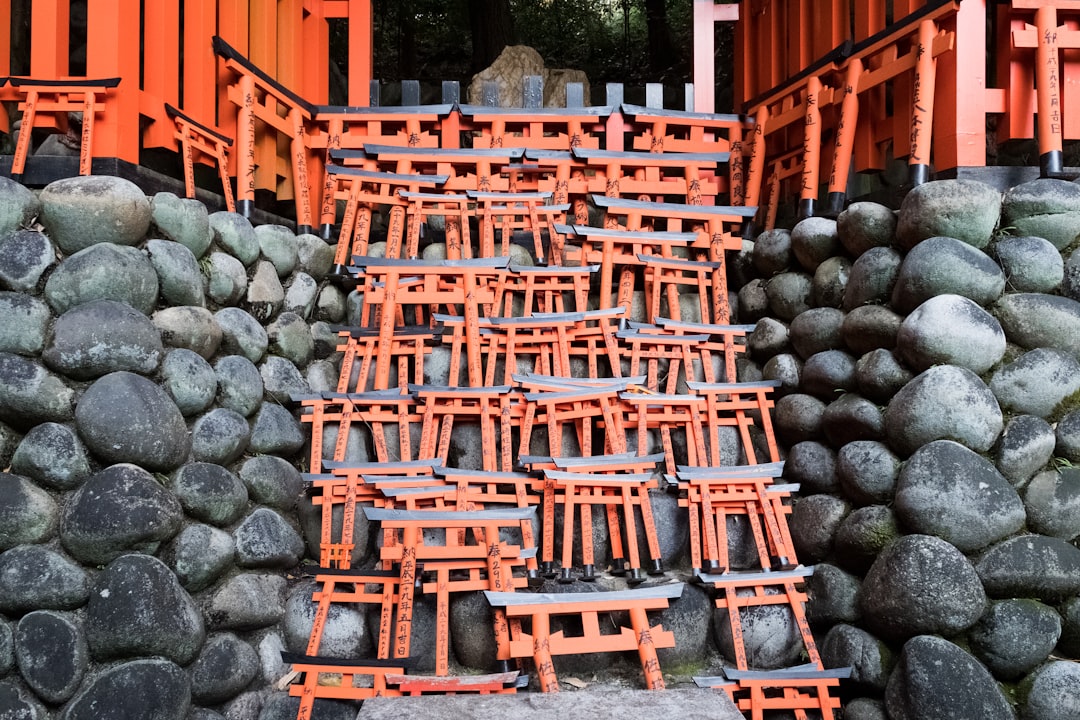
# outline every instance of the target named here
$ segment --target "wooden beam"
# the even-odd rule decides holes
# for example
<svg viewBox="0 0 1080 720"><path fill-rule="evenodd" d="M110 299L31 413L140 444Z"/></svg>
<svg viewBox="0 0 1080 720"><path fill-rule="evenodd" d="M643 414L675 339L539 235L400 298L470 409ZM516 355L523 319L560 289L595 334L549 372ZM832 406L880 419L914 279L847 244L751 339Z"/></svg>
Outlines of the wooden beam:
<svg viewBox="0 0 1080 720"><path fill-rule="evenodd" d="M355 106L368 106L370 102L370 84L373 74L373 24L371 0L348 0L348 38L349 42L348 103Z"/></svg>
<svg viewBox="0 0 1080 720"><path fill-rule="evenodd" d="M986 0L967 0L961 3L954 20L955 44L954 51L939 56L937 89L935 102L936 118L934 125L934 152L937 168L980 166L986 165L986 141L987 85L985 56L986 50ZM998 45L997 52L1007 56L1011 51L1011 47Z"/></svg>
<svg viewBox="0 0 1080 720"><path fill-rule="evenodd" d="M179 61L181 56L178 28L179 22L180 0L162 0L146 5L144 18L143 83L143 110L152 114L155 106L163 108L165 103L176 106L180 105L179 82L180 74ZM173 122L160 116L146 129L144 143L151 147L173 147L175 143L175 126Z"/></svg>
<svg viewBox="0 0 1080 720"><path fill-rule="evenodd" d="M56 79L68 76L70 0L33 0L31 10L30 76L39 79ZM88 76L92 76L91 70L87 69Z"/></svg>
<svg viewBox="0 0 1080 720"><path fill-rule="evenodd" d="M87 18L87 60L86 71L88 77L120 77L120 85L107 96L105 113L94 123L94 157L116 157L138 165L140 145L139 114L140 48L137 40L140 30L140 0L98 0Z"/></svg>

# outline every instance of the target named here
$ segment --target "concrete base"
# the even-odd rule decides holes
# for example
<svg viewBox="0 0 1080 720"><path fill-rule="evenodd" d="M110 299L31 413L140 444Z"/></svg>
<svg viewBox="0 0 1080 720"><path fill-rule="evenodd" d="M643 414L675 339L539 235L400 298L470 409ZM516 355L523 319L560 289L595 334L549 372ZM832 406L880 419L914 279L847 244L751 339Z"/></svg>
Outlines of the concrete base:
<svg viewBox="0 0 1080 720"><path fill-rule="evenodd" d="M365 701L356 720L399 720L404 717L421 717L427 720L501 720L526 717L536 720L639 720L643 718L678 718L682 720L743 720L743 716L723 691L696 689L658 691L596 688L583 691L552 693L519 693L515 695L475 695L374 698Z"/></svg>

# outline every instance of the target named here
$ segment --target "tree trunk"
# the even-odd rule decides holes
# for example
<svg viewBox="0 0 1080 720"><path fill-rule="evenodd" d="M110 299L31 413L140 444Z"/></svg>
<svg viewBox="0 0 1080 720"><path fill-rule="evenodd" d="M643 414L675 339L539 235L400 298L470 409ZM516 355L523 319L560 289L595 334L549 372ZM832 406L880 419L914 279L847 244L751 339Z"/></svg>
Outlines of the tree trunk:
<svg viewBox="0 0 1080 720"><path fill-rule="evenodd" d="M664 74L679 61L672 42L667 16L666 0L644 0L648 33L648 58L649 70L655 80L660 80Z"/></svg>
<svg viewBox="0 0 1080 720"><path fill-rule="evenodd" d="M472 72L477 73L489 66L498 56L506 46L511 44L515 41L514 25L509 0L471 0L468 4L472 46Z"/></svg>

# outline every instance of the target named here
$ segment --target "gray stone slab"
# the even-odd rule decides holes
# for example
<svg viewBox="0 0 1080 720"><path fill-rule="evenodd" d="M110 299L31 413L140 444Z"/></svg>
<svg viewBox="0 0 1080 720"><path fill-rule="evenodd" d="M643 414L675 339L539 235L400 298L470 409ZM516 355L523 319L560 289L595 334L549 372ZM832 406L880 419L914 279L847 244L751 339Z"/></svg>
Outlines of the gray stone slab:
<svg viewBox="0 0 1080 720"><path fill-rule="evenodd" d="M541 693L519 693L514 695L430 696L390 698L374 698L366 700L356 720L398 720L404 717L422 717L428 720L499 720L516 717L529 717L535 720L638 720L644 717L677 717L683 720L743 720L742 716L724 692L700 689L659 691L597 688L579 692Z"/></svg>

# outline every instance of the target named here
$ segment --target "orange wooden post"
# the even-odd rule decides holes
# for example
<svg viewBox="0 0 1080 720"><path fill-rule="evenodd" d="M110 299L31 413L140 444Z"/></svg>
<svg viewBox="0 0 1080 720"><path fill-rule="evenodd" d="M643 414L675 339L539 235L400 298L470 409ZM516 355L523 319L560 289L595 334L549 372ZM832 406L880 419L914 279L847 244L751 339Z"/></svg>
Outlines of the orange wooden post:
<svg viewBox="0 0 1080 720"><path fill-rule="evenodd" d="M139 93L135 91L140 85L140 45L135 40L140 34L140 0L99 0L87 16L87 56L86 71L88 77L119 77L125 91L112 93L106 96L104 113L94 129L94 155L100 157L115 157L135 164L139 163L140 128Z"/></svg>
<svg viewBox="0 0 1080 720"><path fill-rule="evenodd" d="M0 77L6 77L11 73L10 61L13 27L12 28L11 6L10 2L0 3ZM7 132L6 119L6 113L0 111L0 131Z"/></svg>
<svg viewBox="0 0 1080 720"><path fill-rule="evenodd" d="M805 126L803 150L802 154L803 158L798 215L800 219L814 216L818 189L821 155L821 131L822 119L819 105L822 88L820 80L817 76L811 76L807 81L805 92Z"/></svg>
<svg viewBox="0 0 1080 720"><path fill-rule="evenodd" d="M21 178L25 163L30 151L32 131L35 125L38 102L38 93L36 89L31 89L27 91L25 99L20 105L23 112L21 128L14 152L11 170L12 179L18 182Z"/></svg>
<svg viewBox="0 0 1080 720"><path fill-rule="evenodd" d="M186 113L201 123L213 124L215 117L215 92L216 60L212 45L212 39L216 33L217 23L217 0L184 0L183 79L183 108Z"/></svg>
<svg viewBox="0 0 1080 720"><path fill-rule="evenodd" d="M1043 177L1059 175L1063 169L1062 136L1062 114L1059 60L1057 10L1048 3L1037 8L1035 15L1038 43L1036 55L1037 108L1038 114L1038 135L1040 158L1040 170Z"/></svg>
<svg viewBox="0 0 1080 720"><path fill-rule="evenodd" d="M256 170L255 119L254 111L255 97L255 85L252 75L245 73L240 76L238 86L241 102L237 115L237 210L244 216L250 218L254 209L254 200L256 185Z"/></svg>
<svg viewBox="0 0 1080 720"><path fill-rule="evenodd" d="M180 60L181 56L179 39L176 29L180 15L180 0L161 0L145 5L143 61L144 65L142 90L147 97L147 104L179 106ZM144 132L144 147L174 147L175 126L160 118L150 123ZM213 123L215 117L211 115L200 118L204 122ZM212 90L214 85L212 78L209 85Z"/></svg>
<svg viewBox="0 0 1080 720"><path fill-rule="evenodd" d="M277 0L250 0L249 38L250 44L249 60L272 78L277 78ZM254 149L255 153L253 183L253 190L277 190L277 131L271 126L263 122L255 124L253 117ZM264 101L267 109L273 112L277 104L276 99L268 95ZM254 204L254 193L251 199Z"/></svg>
<svg viewBox="0 0 1080 720"><path fill-rule="evenodd" d="M57 79L69 76L69 38L68 33L70 10L70 0L34 0L31 5L30 76L43 79ZM88 21L87 74L98 72L89 70L91 39L89 24L93 22L92 13ZM116 74L107 71L102 76ZM10 1L6 3L10 10Z"/></svg>
<svg viewBox="0 0 1080 720"><path fill-rule="evenodd" d="M850 172L854 147L856 129L859 121L859 108L858 85L863 69L863 62L858 58L851 58L849 62L846 74L834 148L834 154L829 178L827 202L824 214L829 217L834 217L844 210L847 200L847 185Z"/></svg>
<svg viewBox="0 0 1080 720"><path fill-rule="evenodd" d="M930 176L931 144L933 126L936 79L936 61L933 51L933 43L937 28L933 20L926 19L920 22L918 32L915 71L912 87L909 174L910 183L915 186L928 182Z"/></svg>
<svg viewBox="0 0 1080 720"><path fill-rule="evenodd" d="M249 53L248 33L249 11L248 0L218 0L218 16L217 35L244 57ZM216 85L218 89L218 104L217 127L227 136L239 139L237 105L230 100L229 89L233 81L233 72L226 67L226 63L219 59L217 63L217 72ZM243 176L238 171L239 152L229 159L229 173L237 178L238 195Z"/></svg>
<svg viewBox="0 0 1080 720"><path fill-rule="evenodd" d="M763 105L758 108L754 118L753 135L745 195L745 205L749 207L756 207L760 205L762 188L764 184L764 172L767 147L766 134L766 127L769 117L769 112L767 106ZM753 238L756 234L752 217L746 223L744 230L744 237Z"/></svg>
<svg viewBox="0 0 1080 720"><path fill-rule="evenodd" d="M373 74L373 24L371 0L349 0L348 24L349 44L348 101L351 106L368 106L370 102L370 84Z"/></svg>
<svg viewBox="0 0 1080 720"><path fill-rule="evenodd" d="M1004 91L990 91L987 87L986 38L987 12L982 3L961 2L955 14L955 50L939 56L937 77L938 93L943 100L935 113L934 149L937 168L983 166L986 162L986 113L1000 111L991 107L991 92L1004 103ZM996 54L1005 58L1009 57L1008 45L997 45ZM998 86L1006 85L1008 72L998 74ZM997 127L1000 141L1005 120L1001 118ZM1007 24L1002 37L1008 38Z"/></svg>
<svg viewBox="0 0 1080 720"><path fill-rule="evenodd" d="M694 0L693 6L694 64L693 70L694 92L694 111L710 113L715 112L715 84L716 86L714 47L715 23L723 21L733 22L740 18L739 6L734 4L718 4L713 0Z"/></svg>

